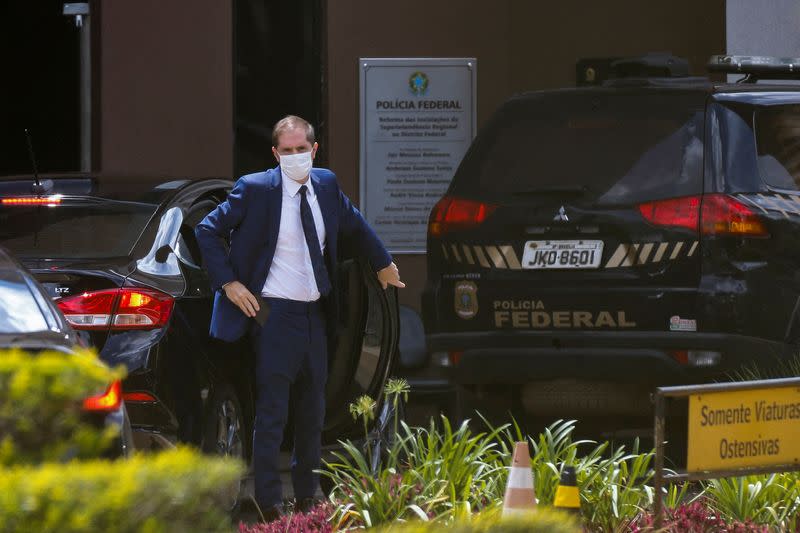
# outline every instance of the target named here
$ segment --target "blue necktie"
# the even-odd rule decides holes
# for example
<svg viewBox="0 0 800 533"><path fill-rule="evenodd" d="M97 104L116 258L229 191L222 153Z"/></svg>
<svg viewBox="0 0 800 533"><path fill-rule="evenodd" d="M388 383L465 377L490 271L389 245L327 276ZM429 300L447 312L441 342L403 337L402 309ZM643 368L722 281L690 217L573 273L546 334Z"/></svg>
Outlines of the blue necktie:
<svg viewBox="0 0 800 533"><path fill-rule="evenodd" d="M313 270L318 290L322 296L326 296L331 290L331 284L321 251L312 212L306 194L308 189L306 185L302 185L299 190L301 194L300 205L301 220L306 242L308 247Z"/></svg>

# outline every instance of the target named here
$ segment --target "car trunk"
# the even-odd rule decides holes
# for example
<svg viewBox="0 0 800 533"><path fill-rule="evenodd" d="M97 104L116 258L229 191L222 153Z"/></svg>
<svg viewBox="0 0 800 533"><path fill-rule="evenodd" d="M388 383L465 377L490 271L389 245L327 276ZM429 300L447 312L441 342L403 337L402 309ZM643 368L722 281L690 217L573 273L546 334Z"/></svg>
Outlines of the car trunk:
<svg viewBox="0 0 800 533"><path fill-rule="evenodd" d="M687 330L696 327L696 293L700 276L699 217L701 206L703 161L703 106L707 94L700 90L623 90L567 91L517 99L502 109L474 143L456 175L446 198L435 208L431 219L442 218L442 226L432 230L429 263L441 283L437 300L440 331L509 330ZM448 224L446 218L458 210L483 214Z"/></svg>
<svg viewBox="0 0 800 533"><path fill-rule="evenodd" d="M16 196L4 195L0 207L0 244L9 250L30 270L52 298L61 304L68 300L120 287L135 266L129 255L132 248L155 211L156 206L151 204L86 197L75 197L55 195L35 196L29 194ZM82 332L90 344L101 351L108 337L109 328L96 326ZM74 327L76 317L67 317ZM91 311L80 311L87 316Z"/></svg>
<svg viewBox="0 0 800 533"><path fill-rule="evenodd" d="M121 287L125 278L123 274L129 267L130 261L127 257L104 261L101 265L95 261L43 261L26 259L22 261L57 304L70 298L105 290L114 289ZM96 348L98 352L102 351L109 334L109 328L105 327L81 332L92 347Z"/></svg>

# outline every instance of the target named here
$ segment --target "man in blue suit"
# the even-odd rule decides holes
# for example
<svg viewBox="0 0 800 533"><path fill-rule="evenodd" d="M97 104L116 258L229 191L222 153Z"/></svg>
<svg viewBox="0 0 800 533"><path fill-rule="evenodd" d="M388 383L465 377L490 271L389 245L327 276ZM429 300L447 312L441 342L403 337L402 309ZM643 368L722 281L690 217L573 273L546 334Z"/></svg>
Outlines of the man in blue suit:
<svg viewBox="0 0 800 533"><path fill-rule="evenodd" d="M339 187L333 172L311 167L318 147L311 124L299 117L289 115L274 125L272 151L280 166L240 178L226 199L198 225L196 233L215 296L210 335L226 341L235 341L252 329L256 356L257 401L254 440L255 497L266 519L274 519L281 515L282 493L278 464L279 449L288 415L290 387L294 393L295 418L292 480L297 504L302 511L310 507L319 482L314 470L320 468L321 438L325 408L324 392L327 375L327 346L336 324L335 285L339 237L348 239L369 261L384 289L389 285L404 287L395 264L378 237Z"/></svg>

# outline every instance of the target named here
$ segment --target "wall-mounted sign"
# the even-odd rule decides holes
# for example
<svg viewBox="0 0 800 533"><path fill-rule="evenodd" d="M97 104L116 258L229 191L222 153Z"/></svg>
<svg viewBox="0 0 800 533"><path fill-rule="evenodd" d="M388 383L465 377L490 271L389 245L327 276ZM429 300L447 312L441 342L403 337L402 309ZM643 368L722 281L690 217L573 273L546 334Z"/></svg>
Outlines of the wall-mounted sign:
<svg viewBox="0 0 800 533"><path fill-rule="evenodd" d="M420 58L408 59L361 58L359 62L360 70L360 203L363 214L392 253L425 253L427 222L431 209L447 189L457 167L475 135L476 119L476 62L475 58L453 59Z"/></svg>
<svg viewBox="0 0 800 533"><path fill-rule="evenodd" d="M800 390L796 387L775 387L750 390L694 394L689 397L689 415L687 471L727 470L745 467L800 463Z"/></svg>

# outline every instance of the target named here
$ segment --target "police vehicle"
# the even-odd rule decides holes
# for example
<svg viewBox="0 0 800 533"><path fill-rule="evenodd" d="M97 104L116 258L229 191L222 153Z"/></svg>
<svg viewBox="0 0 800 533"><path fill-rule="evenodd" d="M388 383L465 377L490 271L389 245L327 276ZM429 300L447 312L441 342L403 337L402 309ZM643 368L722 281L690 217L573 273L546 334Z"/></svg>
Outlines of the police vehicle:
<svg viewBox="0 0 800 533"><path fill-rule="evenodd" d="M713 55L709 70L743 77L735 84L688 76L688 64L677 57L647 57L613 63L614 77L597 86L527 93L510 99L496 111L469 148L448 190L429 215L428 278L422 301L428 349L447 365L467 407L519 408L534 415L643 414L650 412L649 394L654 386L721 379L747 364L767 369L795 353L800 335L800 86L794 84L800 59Z"/></svg>

